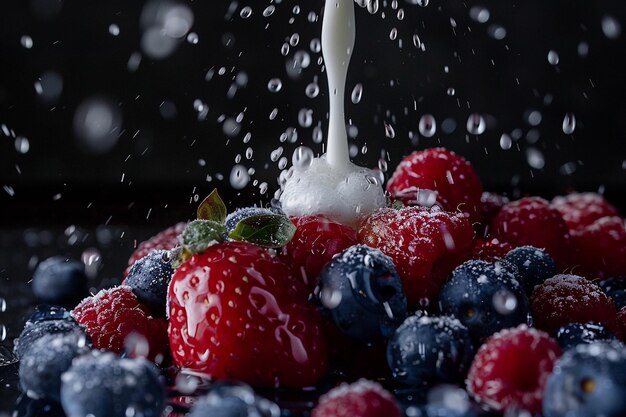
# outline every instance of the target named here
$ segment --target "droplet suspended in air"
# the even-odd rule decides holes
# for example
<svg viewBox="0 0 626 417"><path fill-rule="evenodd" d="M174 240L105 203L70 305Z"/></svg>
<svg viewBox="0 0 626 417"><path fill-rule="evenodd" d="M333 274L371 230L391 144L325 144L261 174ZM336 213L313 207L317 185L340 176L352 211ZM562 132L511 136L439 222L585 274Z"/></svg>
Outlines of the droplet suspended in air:
<svg viewBox="0 0 626 417"><path fill-rule="evenodd" d="M572 113L567 113L564 117L562 125L562 129L564 133L569 135L573 134L576 128L576 123L577 123L575 115Z"/></svg>
<svg viewBox="0 0 626 417"><path fill-rule="evenodd" d="M294 150L292 158L292 163L296 170L306 170L311 164L314 157L313 151L309 148L304 146L300 146Z"/></svg>
<svg viewBox="0 0 626 417"><path fill-rule="evenodd" d="M231 169L230 180L230 184L234 189L239 190L245 188L249 182L250 178L246 167L242 165L236 165Z"/></svg>
<svg viewBox="0 0 626 417"><path fill-rule="evenodd" d="M306 96L310 98L314 98L318 96L320 90L318 84L313 82L313 83L308 84L306 88L305 87L305 92Z"/></svg>
<svg viewBox="0 0 626 417"><path fill-rule="evenodd" d="M121 131L122 117L118 107L110 100L99 97L93 97L87 99L80 104L75 113L73 122L75 134L80 146L90 153L104 153L112 149L116 144Z"/></svg>
<svg viewBox="0 0 626 417"><path fill-rule="evenodd" d="M240 16L242 19L246 19L250 17L252 15L253 11L251 7L250 6L246 6L242 8L240 12Z"/></svg>
<svg viewBox="0 0 626 417"><path fill-rule="evenodd" d="M483 116L477 113L472 113L469 117L466 124L467 130L470 134L475 135L480 135L484 133L486 129L486 124Z"/></svg>
<svg viewBox="0 0 626 417"><path fill-rule="evenodd" d="M607 15L602 18L601 24L602 30L605 36L610 39L617 39L621 34L621 26L620 22L616 20L613 16Z"/></svg>
<svg viewBox="0 0 626 417"><path fill-rule="evenodd" d="M386 137L391 139L395 138L396 132L395 134L395 130L392 125L386 122L384 122L385 134Z"/></svg>
<svg viewBox="0 0 626 417"><path fill-rule="evenodd" d="M264 9L263 13L262 13L264 17L268 17L272 15L275 11L275 6L273 5L269 5Z"/></svg>
<svg viewBox="0 0 626 417"><path fill-rule="evenodd" d="M509 134L503 133L500 138L500 145L501 149L506 150L507 150L511 149L512 145L512 140Z"/></svg>
<svg viewBox="0 0 626 417"><path fill-rule="evenodd" d="M420 119L418 127L420 133L423 137L430 138L434 136L437 130L436 121L434 117L430 114L424 114Z"/></svg>
<svg viewBox="0 0 626 417"><path fill-rule="evenodd" d="M357 104L360 102L363 94L363 85L359 83L357 84L356 84L351 94L351 99L352 103Z"/></svg>
<svg viewBox="0 0 626 417"><path fill-rule="evenodd" d="M278 78L273 78L268 81L268 90L273 93L276 93L282 90L282 81Z"/></svg>
<svg viewBox="0 0 626 417"><path fill-rule="evenodd" d="M545 160L544 156L542 152L535 148L528 148L526 151L527 162L531 168L538 169L543 169L545 165Z"/></svg>
<svg viewBox="0 0 626 417"><path fill-rule="evenodd" d="M548 61L551 65L555 66L559 64L560 58L557 52L553 50L550 50L548 53Z"/></svg>

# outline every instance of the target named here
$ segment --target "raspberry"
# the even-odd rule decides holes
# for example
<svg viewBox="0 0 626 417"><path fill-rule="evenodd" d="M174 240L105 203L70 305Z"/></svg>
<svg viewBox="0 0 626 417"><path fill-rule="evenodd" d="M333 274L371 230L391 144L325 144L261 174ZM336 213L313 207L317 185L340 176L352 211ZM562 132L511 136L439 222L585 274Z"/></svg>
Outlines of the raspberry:
<svg viewBox="0 0 626 417"><path fill-rule="evenodd" d="M623 219L614 216L600 218L589 225L572 232L572 236L576 249L576 260L578 264L575 271L590 278L601 278L626 275L626 228Z"/></svg>
<svg viewBox="0 0 626 417"><path fill-rule="evenodd" d="M493 218L497 215L505 204L509 203L509 199L507 197L497 194L489 192L483 192L481 198L481 209L482 217L481 222L484 227L488 226Z"/></svg>
<svg viewBox="0 0 626 417"><path fill-rule="evenodd" d="M327 366L327 346L320 314L307 300L307 295L302 285L294 276L289 266L263 248L244 242L227 242L211 246L202 253L194 255L177 269L173 275L168 294L170 324L169 333L172 354L177 365L208 374L213 378L238 380L257 386L273 387L277 386L304 387L315 385L325 375Z"/></svg>
<svg viewBox="0 0 626 417"><path fill-rule="evenodd" d="M460 211L468 215L472 223L482 221L481 195L483 191L481 181L471 165L462 157L444 148L432 148L426 150L414 152L403 159L388 182L387 189L393 199L400 200L407 205L417 205L430 207L436 204L445 210L453 212Z"/></svg>
<svg viewBox="0 0 626 417"><path fill-rule="evenodd" d="M552 201L552 206L558 210L567 224L570 231L582 229L603 217L610 216L619 216L618 210L603 198L600 194L588 192L589 193L573 193L566 196L555 197Z"/></svg>
<svg viewBox="0 0 626 417"><path fill-rule="evenodd" d="M562 270L569 266L573 247L568 229L558 210L550 206L549 202L539 197L527 197L505 205L491 223L491 230L492 236L509 243L515 247L529 245L546 250L556 262L558 268Z"/></svg>
<svg viewBox="0 0 626 417"><path fill-rule="evenodd" d="M103 290L94 296L86 298L72 311L72 315L78 324L84 327L87 334L91 339L95 348L108 350L119 354L124 350L127 337L135 332L144 337L148 344L148 358L159 363L168 355L167 322L163 319L151 317L147 306L140 303L130 287L122 286L107 290Z"/></svg>
<svg viewBox="0 0 626 417"><path fill-rule="evenodd" d="M510 408L519 408L534 414L541 412L543 394L548 379L557 360L561 355L561 350L558 344L544 332L529 328L525 325L521 325L516 328L502 330L491 337L481 346L475 357L469 372L467 382L468 390L478 402L482 403L498 411L503 411Z"/></svg>
<svg viewBox="0 0 626 417"><path fill-rule="evenodd" d="M364 219L359 228L359 238L362 243L380 250L394 261L398 273L402 279L402 283L410 308L423 307L435 300L449 273L471 255L473 241L473 230L467 219L460 213L455 214L439 210L420 207L407 207L399 210L383 208Z"/></svg>
<svg viewBox="0 0 626 417"><path fill-rule="evenodd" d="M615 329L616 309L612 299L604 293L599 286L579 276L573 275L557 275L534 287L531 299L531 307L536 326L541 329L553 334L562 326L569 323L584 323L593 322L605 325L611 330Z"/></svg>
<svg viewBox="0 0 626 417"><path fill-rule="evenodd" d="M319 216L292 217L292 222L296 225L297 229L292 239L283 249L280 256L284 261L292 266L297 275L302 278L309 292L311 292L317 283L317 279L322 268L337 254L357 243L357 235L355 230L349 227Z"/></svg>
<svg viewBox="0 0 626 417"><path fill-rule="evenodd" d="M178 237L184 230L187 223L181 222L162 231L145 241L140 243L129 259L127 268L123 275L126 276L133 264L147 255L154 250L171 250L179 245Z"/></svg>
<svg viewBox="0 0 626 417"><path fill-rule="evenodd" d="M377 383L362 379L350 385L344 384L331 390L326 394L320 397L319 403L314 409L311 417L400 417L401 413L399 408L391 394L385 390Z"/></svg>
<svg viewBox="0 0 626 417"><path fill-rule="evenodd" d="M495 238L489 240L479 239L476 240L474 250L471 259L492 262L503 258L507 253L513 249L513 246L506 242L502 242Z"/></svg>

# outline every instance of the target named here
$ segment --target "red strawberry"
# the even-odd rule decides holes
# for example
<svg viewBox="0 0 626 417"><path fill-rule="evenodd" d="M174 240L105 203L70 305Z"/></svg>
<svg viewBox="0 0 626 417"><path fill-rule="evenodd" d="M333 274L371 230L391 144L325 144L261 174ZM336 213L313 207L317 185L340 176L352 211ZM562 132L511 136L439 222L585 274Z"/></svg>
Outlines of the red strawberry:
<svg viewBox="0 0 626 417"><path fill-rule="evenodd" d="M228 242L212 246L202 253L194 255L174 272L169 289L170 341L174 360L177 365L205 373L214 378L239 380L258 386L306 387L314 385L325 375L327 366L327 346L322 330L322 320L317 310L307 302L307 294L300 281L295 278L289 266L263 248L244 242Z"/></svg>
<svg viewBox="0 0 626 417"><path fill-rule="evenodd" d="M357 235L355 230L349 227L319 216L305 216L291 219L297 229L291 241L284 247L280 256L286 263L290 264L298 276L302 278L309 292L313 290L317 282L317 278L323 266L327 263L337 254L357 243Z"/></svg>
<svg viewBox="0 0 626 417"><path fill-rule="evenodd" d="M622 218L613 216L600 218L589 225L572 232L572 236L576 249L576 264L575 271L590 278L601 278L626 275L626 227Z"/></svg>
<svg viewBox="0 0 626 417"><path fill-rule="evenodd" d="M403 159L388 182L387 189L393 199L400 200L407 205L418 205L432 207L435 203L445 210L453 212L460 211L469 215L470 223L482 221L482 214L481 195L483 190L481 181L471 165L462 157L444 148L433 148L414 152Z"/></svg>
<svg viewBox="0 0 626 417"><path fill-rule="evenodd" d="M140 350L148 348L148 358L158 363L169 357L169 348L167 330L167 322L163 319L151 317L148 307L140 303L130 287L122 286L106 290L102 290L94 296L86 298L72 311L72 315L78 324L84 327L86 332L91 339L95 348L108 350L120 354L125 348L132 347L124 344L130 342L129 338L134 332L140 335L147 341L148 347L134 347Z"/></svg>
<svg viewBox="0 0 626 417"><path fill-rule="evenodd" d="M618 210L599 194L587 192L589 193L573 193L566 196L555 197L552 201L552 206L558 210L567 224L570 231L583 229L602 217L611 216L619 216Z"/></svg>
<svg viewBox="0 0 626 417"><path fill-rule="evenodd" d="M424 307L435 300L449 273L457 266L469 258L473 244L473 230L466 217L459 213L455 214L439 210L420 207L407 207L399 210L384 208L377 211L362 221L359 230L359 238L362 243L380 250L392 258L402 281L410 308Z"/></svg>
<svg viewBox="0 0 626 417"><path fill-rule="evenodd" d="M516 328L503 330L490 337L480 348L474 359L467 378L467 388L477 401L497 411L503 411L509 408L518 408L529 412L534 415L540 413L542 409L542 400L545 387L556 361L562 354L559 345L544 332L522 325Z"/></svg>
<svg viewBox="0 0 626 417"><path fill-rule="evenodd" d="M178 236L182 233L186 226L186 223L181 222L164 230L147 240L140 243L131 256L128 262L128 266L124 273L126 277L133 264L138 260L144 257L154 250L169 250L179 246Z"/></svg>
<svg viewBox="0 0 626 417"><path fill-rule="evenodd" d="M507 242L502 242L495 238L489 240L477 239L471 259L480 260L491 262L501 259L510 251L515 248Z"/></svg>
<svg viewBox="0 0 626 417"><path fill-rule="evenodd" d="M562 270L569 266L573 250L573 246L568 229L558 210L554 208L544 199L537 197L527 197L505 205L492 221L491 228L492 236L502 241L509 243L515 247L529 245L546 250L554 259L558 268Z"/></svg>
<svg viewBox="0 0 626 417"><path fill-rule="evenodd" d="M314 409L311 417L400 417L401 413L399 408L395 401L394 397L377 383L362 379L350 385L344 384L331 390L326 394L320 397L319 403Z"/></svg>
<svg viewBox="0 0 626 417"><path fill-rule="evenodd" d="M611 329L615 329L617 311L612 299L602 291L600 287L585 278L574 275L557 275L534 287L531 299L531 307L536 326L541 329L553 334L563 325L570 323L584 323L593 322L603 324Z"/></svg>

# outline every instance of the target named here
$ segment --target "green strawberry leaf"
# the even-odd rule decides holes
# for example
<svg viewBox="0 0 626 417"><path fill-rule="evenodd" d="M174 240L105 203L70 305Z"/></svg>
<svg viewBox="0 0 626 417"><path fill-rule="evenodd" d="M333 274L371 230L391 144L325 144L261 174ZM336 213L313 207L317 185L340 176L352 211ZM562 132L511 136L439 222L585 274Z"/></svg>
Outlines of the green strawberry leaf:
<svg viewBox="0 0 626 417"><path fill-rule="evenodd" d="M181 236L183 246L189 251L194 254L203 252L209 247L223 241L227 231L224 225L216 221L210 220L194 220L187 225Z"/></svg>
<svg viewBox="0 0 626 417"><path fill-rule="evenodd" d="M238 223L233 231L229 233L229 237L234 240L244 241L268 248L275 248L284 246L291 240L296 230L296 226L291 222L287 216L278 214L262 214L245 218Z"/></svg>
<svg viewBox="0 0 626 417"><path fill-rule="evenodd" d="M215 189L199 204L197 211L197 218L200 220L208 220L223 224L227 215L227 210L225 204L219 195L217 189Z"/></svg>

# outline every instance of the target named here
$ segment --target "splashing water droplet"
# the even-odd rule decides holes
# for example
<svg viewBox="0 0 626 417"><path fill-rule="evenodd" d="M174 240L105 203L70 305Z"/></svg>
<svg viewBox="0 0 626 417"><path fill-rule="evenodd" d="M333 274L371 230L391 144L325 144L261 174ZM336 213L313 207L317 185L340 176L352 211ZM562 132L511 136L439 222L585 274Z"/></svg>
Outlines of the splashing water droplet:
<svg viewBox="0 0 626 417"><path fill-rule="evenodd" d="M308 84L305 90L305 92L306 96L310 98L314 98L318 96L320 90L319 87L317 83L313 82L313 83Z"/></svg>
<svg viewBox="0 0 626 417"><path fill-rule="evenodd" d="M564 133L569 135L573 134L576 128L576 123L577 123L575 115L572 113L567 113L564 118L563 121L562 125L562 129Z"/></svg>
<svg viewBox="0 0 626 417"><path fill-rule="evenodd" d="M309 148L304 146L299 146L301 147L296 148L293 154L292 159L292 163L296 170L306 170L310 166L313 161L314 155L313 151Z"/></svg>
<svg viewBox="0 0 626 417"><path fill-rule="evenodd" d="M102 258L101 254L99 250L95 248L87 248L81 255L81 260L85 267L85 273L90 280L96 278L99 269L102 262Z"/></svg>
<svg viewBox="0 0 626 417"><path fill-rule="evenodd" d="M454 88L453 89L452 87L447 89L447 95L450 96L454 96L456 92Z"/></svg>
<svg viewBox="0 0 626 417"><path fill-rule="evenodd" d="M194 393L200 384L199 378L193 375L191 375L181 372L175 377L175 387L181 394L186 395L190 395Z"/></svg>
<svg viewBox="0 0 626 417"><path fill-rule="evenodd" d="M360 84L356 84L351 94L351 99L352 103L357 104L361 101L363 93L363 85L359 83Z"/></svg>
<svg viewBox="0 0 626 417"><path fill-rule="evenodd" d="M275 6L273 5L269 5L264 9L263 13L262 13L264 17L268 17L272 15L275 11Z"/></svg>
<svg viewBox="0 0 626 417"><path fill-rule="evenodd" d="M602 30L605 36L610 39L617 39L621 34L621 24L612 16L607 15L602 18L601 24Z"/></svg>
<svg viewBox="0 0 626 417"><path fill-rule="evenodd" d="M436 119L430 114L424 114L420 119L418 127L420 133L423 137L430 138L434 136L437 130Z"/></svg>
<svg viewBox="0 0 626 417"><path fill-rule="evenodd" d="M501 149L505 150L509 150L512 146L512 140L510 136L508 134L504 133L501 136L500 141L500 145Z"/></svg>
<svg viewBox="0 0 626 417"><path fill-rule="evenodd" d="M5 299L0 297L0 313L6 312L7 308L7 303Z"/></svg>
<svg viewBox="0 0 626 417"><path fill-rule="evenodd" d="M278 78L273 78L269 80L267 87L270 92L275 93L281 91L282 87L282 81Z"/></svg>
<svg viewBox="0 0 626 417"><path fill-rule="evenodd" d="M242 19L246 19L250 17L252 15L253 11L251 7L250 6L246 6L242 8L240 12L240 16Z"/></svg>
<svg viewBox="0 0 626 417"><path fill-rule="evenodd" d="M15 148L17 152L21 154L25 154L29 152L30 148L30 143L28 139L24 137L20 136L19 136L15 139L14 144Z"/></svg>
<svg viewBox="0 0 626 417"><path fill-rule="evenodd" d="M551 49L548 53L548 61L551 65L555 66L559 64L560 59L559 55L556 51L552 50Z"/></svg>
<svg viewBox="0 0 626 417"><path fill-rule="evenodd" d="M526 151L527 162L529 166L535 169L543 169L545 165L545 160L544 156L541 151L535 148L528 148Z"/></svg>
<svg viewBox="0 0 626 417"><path fill-rule="evenodd" d="M298 122L301 127L305 128L309 128L313 123L313 110L311 109L303 108L299 111L298 116Z"/></svg>
<svg viewBox="0 0 626 417"><path fill-rule="evenodd" d="M93 97L82 102L77 109L74 116L74 131L79 142L87 151L95 153L103 153L112 149L118 141L122 120L120 111L113 102L103 98Z"/></svg>
<svg viewBox="0 0 626 417"><path fill-rule="evenodd" d="M33 46L33 40L30 36L26 35L23 35L20 40L21 45L25 48L27 49L31 49Z"/></svg>
<svg viewBox="0 0 626 417"><path fill-rule="evenodd" d="M230 180L230 184L234 189L239 190L245 188L249 182L250 178L246 167L242 165L236 165L231 169Z"/></svg>
<svg viewBox="0 0 626 417"><path fill-rule="evenodd" d="M7 329L5 325L4 324L0 324L0 341L4 341L6 339L7 335Z"/></svg>
<svg viewBox="0 0 626 417"><path fill-rule="evenodd" d="M386 137L391 139L395 138L396 132L395 134L395 130L392 125L386 122L384 122L385 134Z"/></svg>
<svg viewBox="0 0 626 417"><path fill-rule="evenodd" d="M486 129L486 124L484 119L482 115L477 113L473 113L468 118L466 127L468 132L473 135L480 135L484 133Z"/></svg>

